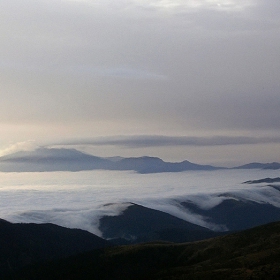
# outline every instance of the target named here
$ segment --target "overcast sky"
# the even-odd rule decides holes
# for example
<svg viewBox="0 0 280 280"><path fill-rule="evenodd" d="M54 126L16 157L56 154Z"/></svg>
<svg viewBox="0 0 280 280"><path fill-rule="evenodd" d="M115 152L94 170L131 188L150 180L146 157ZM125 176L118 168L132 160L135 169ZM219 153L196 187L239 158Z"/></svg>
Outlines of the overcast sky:
<svg viewBox="0 0 280 280"><path fill-rule="evenodd" d="M169 0L0 0L0 80L1 84L0 123L2 153L43 145L50 146L73 147L102 156L127 156L150 155L173 161L186 159L198 163L222 164L227 166L254 161L267 162L280 161L280 0L274 0Z"/></svg>

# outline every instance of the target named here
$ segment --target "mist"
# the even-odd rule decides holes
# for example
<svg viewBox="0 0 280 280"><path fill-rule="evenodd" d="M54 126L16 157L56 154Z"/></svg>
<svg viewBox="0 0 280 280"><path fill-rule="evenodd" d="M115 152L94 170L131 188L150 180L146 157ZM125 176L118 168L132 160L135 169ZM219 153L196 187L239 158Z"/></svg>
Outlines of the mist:
<svg viewBox="0 0 280 280"><path fill-rule="evenodd" d="M241 184L245 181L269 177L273 178L279 176L279 171L273 170L220 170L216 171L195 171L176 173L150 174L144 175L131 172L105 171L26 173L1 173L0 202L0 217L12 222L37 223L52 223L71 228L80 228L101 236L101 233L98 228L99 218L105 215L118 215L132 203L138 204L168 213L185 220L214 230L225 230L224 226L210 223L202 216L193 213L180 205L180 202L192 202L202 209L210 209L223 201L230 198L245 201L254 201L260 203L267 203L280 208L280 192L278 188L264 184Z"/></svg>

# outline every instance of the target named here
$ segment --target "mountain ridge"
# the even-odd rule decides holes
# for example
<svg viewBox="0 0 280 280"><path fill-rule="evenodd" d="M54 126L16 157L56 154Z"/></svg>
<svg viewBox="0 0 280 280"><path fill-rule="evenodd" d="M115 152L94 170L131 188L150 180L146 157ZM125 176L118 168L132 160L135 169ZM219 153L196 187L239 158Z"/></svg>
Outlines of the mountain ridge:
<svg viewBox="0 0 280 280"><path fill-rule="evenodd" d="M196 164L186 160L179 162L167 162L157 157L146 156L138 157L129 157L125 158L121 157L111 157L107 158L99 157L81 152L75 149L55 148L45 148L41 147L33 151L22 151L0 157L0 171L5 172L30 172L67 171L98 170L129 170L144 174L149 173L176 172L195 170L200 170L209 171L221 169L280 169L280 163L275 162L271 163L251 163L231 168L220 167L209 165Z"/></svg>

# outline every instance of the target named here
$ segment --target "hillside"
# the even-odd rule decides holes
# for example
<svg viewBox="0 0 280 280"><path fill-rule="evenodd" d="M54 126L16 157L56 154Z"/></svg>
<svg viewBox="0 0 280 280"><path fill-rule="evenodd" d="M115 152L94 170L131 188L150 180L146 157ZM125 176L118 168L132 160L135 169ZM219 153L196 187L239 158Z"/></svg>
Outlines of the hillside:
<svg viewBox="0 0 280 280"><path fill-rule="evenodd" d="M152 209L135 204L132 204L127 208L118 216L103 216L99 222L99 229L102 233L103 238L105 238L116 244L131 244L135 243L156 241L157 240L173 242L180 242L195 241L217 236L224 233L214 232L204 227L183 220L164 212Z"/></svg>
<svg viewBox="0 0 280 280"><path fill-rule="evenodd" d="M155 279L159 280L176 279L244 279L279 279L280 275L280 223L277 222L248 230L238 233L197 242L191 243L174 244L170 243L152 243L122 246L87 253L56 262L52 262L45 265L29 267L19 273L14 279L101 279L120 279L125 280L132 279Z"/></svg>
<svg viewBox="0 0 280 280"><path fill-rule="evenodd" d="M16 271L16 270L29 264L66 257L95 249L111 246L111 243L86 231L78 229L70 229L52 224L14 224L0 219L0 277L6 273Z"/></svg>
<svg viewBox="0 0 280 280"><path fill-rule="evenodd" d="M253 201L234 198L229 197L229 198L223 201L219 204L210 209L205 210L198 207L194 204L190 202L182 202L181 204L187 209L193 213L203 216L206 220L212 223L219 225L224 225L227 230L232 231L238 231L247 229L268 223L273 222L280 221L280 208L268 203L258 203Z"/></svg>

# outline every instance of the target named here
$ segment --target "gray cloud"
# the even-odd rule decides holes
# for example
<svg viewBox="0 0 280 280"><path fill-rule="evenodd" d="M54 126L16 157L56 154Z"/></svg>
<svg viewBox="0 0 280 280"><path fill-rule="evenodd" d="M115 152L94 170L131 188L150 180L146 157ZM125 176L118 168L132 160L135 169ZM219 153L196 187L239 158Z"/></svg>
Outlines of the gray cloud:
<svg viewBox="0 0 280 280"><path fill-rule="evenodd" d="M126 147L131 148L155 147L168 146L213 146L236 145L259 144L280 143L280 137L246 137L242 136L236 137L219 136L211 137L193 137L179 136L175 137L170 136L148 135L143 135L139 136L119 136L96 138L97 139L74 140L66 142L61 143L58 145L83 145L104 146L108 145Z"/></svg>
<svg viewBox="0 0 280 280"><path fill-rule="evenodd" d="M0 80L1 86L0 123L3 133L3 145L33 139L39 141L46 137L53 142L57 141L59 130L64 138L92 138L97 136L146 134L183 135L250 135L256 138L266 135L278 135L280 112L279 82L280 64L279 50L280 46L279 17L280 7L277 1L252 0L204 1L140 1L135 0L105 1L67 1L3 0L0 4Z"/></svg>

